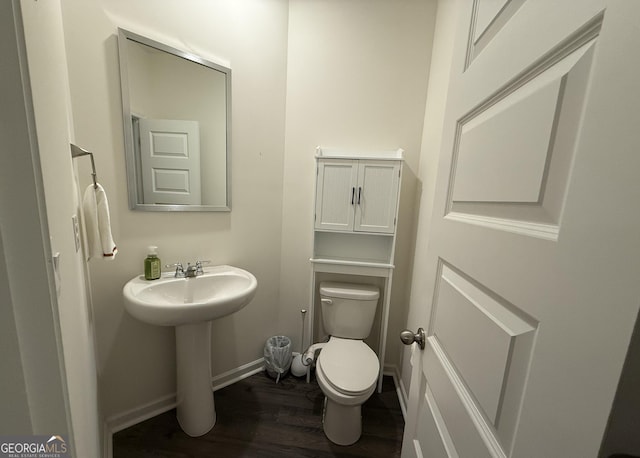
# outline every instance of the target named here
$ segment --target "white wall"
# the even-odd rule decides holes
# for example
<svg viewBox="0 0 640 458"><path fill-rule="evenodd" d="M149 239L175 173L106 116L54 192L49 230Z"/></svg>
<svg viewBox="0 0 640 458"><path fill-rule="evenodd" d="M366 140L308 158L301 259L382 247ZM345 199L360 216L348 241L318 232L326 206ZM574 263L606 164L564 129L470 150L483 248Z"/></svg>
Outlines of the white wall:
<svg viewBox="0 0 640 458"><path fill-rule="evenodd" d="M59 276L57 300L64 353L65 365L75 442L75 451L78 456L96 457L99 448L97 382L92 319L87 303L85 273L81 253L76 251L74 232L72 228L72 215L78 215L78 194L74 176L69 144L72 139L69 108L69 90L60 1L32 2L22 1L22 8L37 138L47 210L47 219L52 253L59 253Z"/></svg>
<svg viewBox="0 0 640 458"><path fill-rule="evenodd" d="M2 402L8 409L25 403L29 411L12 411L3 408L2 434L65 434L75 456L98 457L98 418L95 364L84 287L83 262L75 252L70 218L77 208L69 145L68 94L60 4L56 2L2 2L2 62L7 65L2 82L1 136L3 148L0 184L0 230L2 253L0 284L3 294L3 352L11 350L8 369L19 373L2 371L11 378L1 391L14 398L8 403ZM58 275L54 275L52 253L60 253ZM13 358L18 353L21 360Z"/></svg>
<svg viewBox="0 0 640 458"><path fill-rule="evenodd" d="M163 263L201 259L237 265L254 272L259 282L257 298L241 312L213 323L213 375L220 374L260 358L266 337L280 333L293 337L295 350L299 347L300 308L308 308L314 177L314 152L317 145L359 149L405 149L406 162L403 183L387 354L390 364L401 364L398 331L405 326L412 259L420 154L436 2L413 0L400 3L387 0L321 1L239 1L211 2L185 1L63 0L63 14L76 142L95 152L99 180L109 193L113 231L120 252L113 262L90 262L97 340L101 398L107 419L171 394L175 389L175 343L172 329L145 325L130 317L124 310L120 291L126 281L140 272L147 244L158 244ZM232 119L232 213L181 214L132 212L127 207L116 34L118 26L208 58L229 61L233 70ZM90 181L86 164L80 164L80 179L84 188Z"/></svg>
<svg viewBox="0 0 640 458"><path fill-rule="evenodd" d="M427 267L424 262L428 242L435 189L435 180L442 138L441 134L443 125L446 100L448 89L456 22L456 12L461 4L461 0L439 0L438 4L433 42L433 49L429 74L429 84L427 96L418 176L421 184L421 193L416 211L418 221L414 251L414 257L409 304L409 310L406 327L414 331L419 327L425 327L428 319L424 314L427 309L424 305L432 299L425 293ZM411 376L410 355L410 347L404 347L401 365L401 378L405 391L409 393Z"/></svg>
<svg viewBox="0 0 640 458"><path fill-rule="evenodd" d="M63 0L64 31L67 50L76 143L95 152L98 178L108 192L113 233L120 252L112 262L90 261L90 268L97 340L100 392L106 419L175 393L175 344L173 328L142 324L124 311L121 290L126 281L141 272L147 244L158 245L162 263L207 259L216 264L232 264L255 273L259 283L256 297L244 310L213 323L212 354L212 374L217 375L262 357L264 343L269 336L286 331L277 323L280 255L287 31L287 2L283 0L208 1L148 0ZM118 26L175 47L194 52L210 60L221 59L230 63L233 73L232 92L232 211L228 213L159 213L135 212L128 209L125 173L123 130L116 32ZM83 187L90 183L89 171L85 168L79 172Z"/></svg>
<svg viewBox="0 0 640 458"><path fill-rule="evenodd" d="M412 229L419 157L431 46L434 2L415 0L397 2L384 0L320 1L291 0L289 16L289 43L287 85L287 112L282 229L281 294L279 322L283 328L291 330L295 350L299 347L300 329L300 309L309 307L312 240L315 169L314 155L316 146L382 150L404 148L406 160L401 197L401 205L387 352L387 363L399 363L398 334L406 319L407 292L412 246Z"/></svg>
<svg viewBox="0 0 640 458"><path fill-rule="evenodd" d="M44 212L38 163L28 78L19 6L16 2L0 2L0 57L4 65L0 78L0 98L2 102L0 113L0 142L2 149L0 157L0 356L3 366L0 377L0 402L3 407L0 426L3 435L28 435L37 431L45 435L47 429L55 430L55 434L69 434L70 428L68 421L66 392L57 316L50 292L46 233L43 233L42 222L46 216Z"/></svg>

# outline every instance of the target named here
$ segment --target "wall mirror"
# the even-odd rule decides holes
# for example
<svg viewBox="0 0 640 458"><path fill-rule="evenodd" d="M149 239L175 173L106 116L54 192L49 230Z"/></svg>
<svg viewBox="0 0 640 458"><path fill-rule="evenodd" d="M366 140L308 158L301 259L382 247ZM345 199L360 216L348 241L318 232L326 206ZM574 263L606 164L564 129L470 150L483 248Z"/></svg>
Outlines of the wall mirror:
<svg viewBox="0 0 640 458"><path fill-rule="evenodd" d="M119 28L118 45L119 53L129 205L132 210L153 211L230 211L230 131L231 70L213 62Z"/></svg>

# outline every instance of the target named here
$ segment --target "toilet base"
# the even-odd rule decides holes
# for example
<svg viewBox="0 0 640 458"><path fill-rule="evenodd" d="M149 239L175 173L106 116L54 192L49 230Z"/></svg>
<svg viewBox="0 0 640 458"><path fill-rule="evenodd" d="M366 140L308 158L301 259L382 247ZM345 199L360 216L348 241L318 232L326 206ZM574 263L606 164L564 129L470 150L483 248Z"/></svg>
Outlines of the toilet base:
<svg viewBox="0 0 640 458"><path fill-rule="evenodd" d="M325 396L323 416L323 427L325 434L330 441L338 445L351 445L358 441L362 432L361 404L356 405L346 406L335 402Z"/></svg>

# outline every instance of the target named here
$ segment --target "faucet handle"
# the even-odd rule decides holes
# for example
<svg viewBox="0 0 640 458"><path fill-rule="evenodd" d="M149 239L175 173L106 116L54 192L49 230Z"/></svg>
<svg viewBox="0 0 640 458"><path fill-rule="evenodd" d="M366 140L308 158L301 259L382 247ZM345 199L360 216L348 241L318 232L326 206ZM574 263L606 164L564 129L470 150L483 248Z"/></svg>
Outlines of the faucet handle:
<svg viewBox="0 0 640 458"><path fill-rule="evenodd" d="M184 272L184 268L182 263L175 263L173 264L169 264L165 265L165 268L171 268L175 267L176 268L174 276L178 278L179 274L183 274Z"/></svg>
<svg viewBox="0 0 640 458"><path fill-rule="evenodd" d="M199 275L204 273L203 267L203 264L209 264L212 262L209 260L196 260L195 264L198 276Z"/></svg>

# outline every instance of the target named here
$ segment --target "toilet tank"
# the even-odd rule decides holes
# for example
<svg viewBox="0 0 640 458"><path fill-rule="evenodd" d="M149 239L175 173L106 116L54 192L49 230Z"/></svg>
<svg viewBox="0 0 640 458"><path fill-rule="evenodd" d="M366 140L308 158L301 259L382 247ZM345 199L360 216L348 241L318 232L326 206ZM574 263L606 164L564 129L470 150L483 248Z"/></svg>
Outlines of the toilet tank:
<svg viewBox="0 0 640 458"><path fill-rule="evenodd" d="M326 332L333 336L342 338L365 339L370 334L375 316L379 295L379 288L372 285L332 282L320 282L321 309L323 324Z"/></svg>

